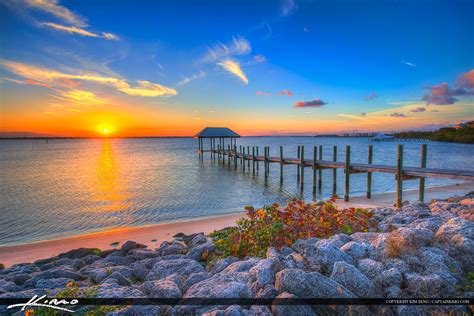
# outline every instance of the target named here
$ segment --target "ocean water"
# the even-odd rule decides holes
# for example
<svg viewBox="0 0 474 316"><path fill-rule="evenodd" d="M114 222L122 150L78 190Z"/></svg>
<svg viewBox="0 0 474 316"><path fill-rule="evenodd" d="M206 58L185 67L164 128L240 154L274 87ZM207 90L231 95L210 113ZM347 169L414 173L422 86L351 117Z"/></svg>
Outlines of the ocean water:
<svg viewBox="0 0 474 316"><path fill-rule="evenodd" d="M307 169L305 189L302 193L296 181L296 166L285 166L285 176L283 186L279 180L279 164L271 165L269 179L264 181L262 164L259 174L253 175L252 170L230 167L211 160L207 152L202 163L197 158L197 140L189 138L150 138L146 139L67 139L39 140L0 140L0 245L12 245L71 236L121 227L146 225L219 215L242 211L245 205L261 206L275 202L283 203L292 197L302 197L308 200L319 198L328 198L332 192L332 170L323 170L323 189L314 196L311 191L312 173ZM338 160L345 161L345 145L352 145L351 162L367 162L367 145L374 145L373 163L395 165L397 150L397 142L369 142L367 138L295 137L249 137L239 139L237 145L260 146L260 154L263 154L263 146L270 146L272 156L279 156L279 146L283 144L285 157L296 157L297 145L305 145L305 157L312 160L312 148L316 145L323 145L323 159L332 159L334 145L338 145ZM428 142L428 167L439 168L472 169L474 164L474 145L433 142ZM373 173L373 193L395 191L394 175ZM420 166L420 142L404 142L405 166ZM351 175L351 195L365 195L366 174ZM461 182L454 180L427 179L427 187ZM343 170L338 170L338 194L343 194ZM405 189L418 187L418 180L404 182Z"/></svg>

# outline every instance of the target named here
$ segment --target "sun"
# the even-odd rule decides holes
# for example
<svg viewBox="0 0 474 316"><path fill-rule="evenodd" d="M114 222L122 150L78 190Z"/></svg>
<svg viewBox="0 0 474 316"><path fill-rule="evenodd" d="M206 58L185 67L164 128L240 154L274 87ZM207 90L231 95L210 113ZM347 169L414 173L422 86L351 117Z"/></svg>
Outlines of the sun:
<svg viewBox="0 0 474 316"><path fill-rule="evenodd" d="M108 134L109 133L109 129L108 128L104 128L102 131L103 134Z"/></svg>
<svg viewBox="0 0 474 316"><path fill-rule="evenodd" d="M105 137L105 136L109 136L113 131L113 128L109 125L104 125L106 124L99 126L98 125L97 129L100 134Z"/></svg>

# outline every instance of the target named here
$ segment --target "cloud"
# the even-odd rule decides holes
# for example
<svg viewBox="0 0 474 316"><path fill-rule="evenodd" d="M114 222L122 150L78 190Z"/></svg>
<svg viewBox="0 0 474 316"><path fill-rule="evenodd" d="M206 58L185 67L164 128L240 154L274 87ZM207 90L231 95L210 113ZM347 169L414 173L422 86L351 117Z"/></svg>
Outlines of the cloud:
<svg viewBox="0 0 474 316"><path fill-rule="evenodd" d="M456 84L459 88L474 89L474 69L465 73L459 77Z"/></svg>
<svg viewBox="0 0 474 316"><path fill-rule="evenodd" d="M101 38L109 40L117 40L119 39L117 35L110 33L102 33L102 35L97 34L83 29L78 27L72 26L66 26L50 22L44 22L43 25L47 26L56 30L66 32L72 34L78 34L82 36L90 37Z"/></svg>
<svg viewBox="0 0 474 316"><path fill-rule="evenodd" d="M400 62L408 66L413 67L417 67L417 65L413 63L406 61L403 60Z"/></svg>
<svg viewBox="0 0 474 316"><path fill-rule="evenodd" d="M462 96L474 94L474 91L469 91L463 88L459 88L451 89L447 82L429 87L430 91L421 98L428 104L443 105L448 105L456 103L459 100L454 96Z"/></svg>
<svg viewBox="0 0 474 316"><path fill-rule="evenodd" d="M26 0L26 4L36 9L42 10L59 18L66 22L78 27L86 27L87 25L85 18L75 14L65 7L59 5L57 0Z"/></svg>
<svg viewBox="0 0 474 316"><path fill-rule="evenodd" d="M245 74L242 70L239 63L236 61L229 59L216 63L220 66L225 70L236 76L240 79L246 84L248 84L248 80Z"/></svg>
<svg viewBox="0 0 474 316"><path fill-rule="evenodd" d="M377 93L373 92L375 93L371 93L370 95L364 97L365 101L371 101L377 99L375 98L379 98L378 97Z"/></svg>
<svg viewBox="0 0 474 316"><path fill-rule="evenodd" d="M261 63L266 61L266 60L265 56L261 55L255 55L253 58L254 63Z"/></svg>
<svg viewBox="0 0 474 316"><path fill-rule="evenodd" d="M206 63L216 62L215 61L233 56L245 55L251 53L251 47L249 41L243 37L234 37L230 43L225 44L219 43L215 45L211 48L209 48L207 53L201 60L201 62Z"/></svg>
<svg viewBox="0 0 474 316"><path fill-rule="evenodd" d="M29 85L33 85L45 87L49 88L51 86L48 84L37 81L29 79L27 79L26 81L25 79L25 83Z"/></svg>
<svg viewBox="0 0 474 316"><path fill-rule="evenodd" d="M261 91L256 91L256 95L261 96L271 96L272 94L267 92Z"/></svg>
<svg viewBox="0 0 474 316"><path fill-rule="evenodd" d="M395 112L389 115L391 117L404 118L408 117L408 116L402 113Z"/></svg>
<svg viewBox="0 0 474 316"><path fill-rule="evenodd" d="M293 13L298 8L297 3L293 0L284 0L280 9L280 12L281 16L287 16Z"/></svg>
<svg viewBox="0 0 474 316"><path fill-rule="evenodd" d="M108 103L104 100L99 98L93 93L88 91L80 90L70 90L72 91L63 92L59 95L61 96L58 98L64 101L71 102L80 105L99 105Z"/></svg>
<svg viewBox="0 0 474 316"><path fill-rule="evenodd" d="M206 76L206 74L205 72L201 70L200 72L189 77L185 77L179 82L178 82L177 86L185 85L192 81L196 79L202 78Z"/></svg>
<svg viewBox="0 0 474 316"><path fill-rule="evenodd" d="M413 113L420 112L424 112L427 110L423 107L417 107L409 110L411 111L409 112L415 112Z"/></svg>
<svg viewBox="0 0 474 316"><path fill-rule="evenodd" d="M177 94L176 90L158 84L145 81L137 81L138 85L136 86L132 86L125 79L113 77L108 77L93 73L82 72L78 74L67 74L58 71L36 66L7 60L0 60L0 64L10 72L24 78L33 80L51 85L52 86L71 87L64 84L65 82L72 81L83 81L101 84L113 87L117 90L132 96L144 96L148 97L167 96L172 96Z"/></svg>
<svg viewBox="0 0 474 316"><path fill-rule="evenodd" d="M299 101L295 103L295 107L321 107L324 105L329 104L318 98L316 99L311 100L313 101Z"/></svg>
<svg viewBox="0 0 474 316"><path fill-rule="evenodd" d="M284 95L289 96L293 96L294 94L293 92L288 89L285 89L285 90L278 92L279 97L280 96Z"/></svg>

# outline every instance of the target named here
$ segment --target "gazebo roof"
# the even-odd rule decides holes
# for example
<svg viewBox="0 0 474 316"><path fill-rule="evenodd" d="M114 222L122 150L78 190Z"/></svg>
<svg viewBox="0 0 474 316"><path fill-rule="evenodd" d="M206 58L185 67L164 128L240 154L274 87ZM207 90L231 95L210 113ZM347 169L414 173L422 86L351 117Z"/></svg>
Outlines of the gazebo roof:
<svg viewBox="0 0 474 316"><path fill-rule="evenodd" d="M193 137L200 138L232 138L239 137L241 136L228 128L224 127L206 127L201 131Z"/></svg>

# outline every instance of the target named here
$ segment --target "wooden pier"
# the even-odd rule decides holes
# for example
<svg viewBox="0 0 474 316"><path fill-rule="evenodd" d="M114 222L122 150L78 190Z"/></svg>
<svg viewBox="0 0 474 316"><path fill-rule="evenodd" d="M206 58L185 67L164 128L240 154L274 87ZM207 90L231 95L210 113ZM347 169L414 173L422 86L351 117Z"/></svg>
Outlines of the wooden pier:
<svg viewBox="0 0 474 316"><path fill-rule="evenodd" d="M427 154L427 144L421 144L421 152L420 167L404 167L403 150L403 145L398 143L397 162L395 166L387 165L373 164L373 146L369 144L368 149L367 163L351 163L351 146L345 146L345 162L337 161L338 146L333 146L333 160L322 160L323 146L313 146L312 159L306 159L304 146L298 146L296 158L285 157L283 146L279 147L279 156L270 156L270 147L264 147L263 155L259 155L259 146L236 146L236 138L241 136L237 134L226 136L219 135L203 136L203 138L218 138L221 140L218 145L211 139L210 144L210 149L204 150L202 139L200 137L198 153L201 161L205 152L211 153L211 159L220 161L229 165L233 164L236 170L239 164L243 170L252 168L252 173L258 172L260 161L264 166L264 176L267 180L270 170L270 164L275 163L280 165L280 182L283 183L284 177L284 166L293 165L297 167L297 183L304 189L305 169L309 167L312 171L312 189L314 193L322 188L322 169L332 169L333 194L336 194L337 182L337 169L343 169L345 174L344 181L344 201L350 201L350 174L367 173L367 198L371 198L372 182L372 172L386 173L395 175L396 187L396 207L401 207L403 200L403 181L419 179L419 201L424 202L425 178L435 178L456 179L474 181L474 170L437 169L433 168L426 168ZM229 144L225 144L223 137L231 138Z"/></svg>

